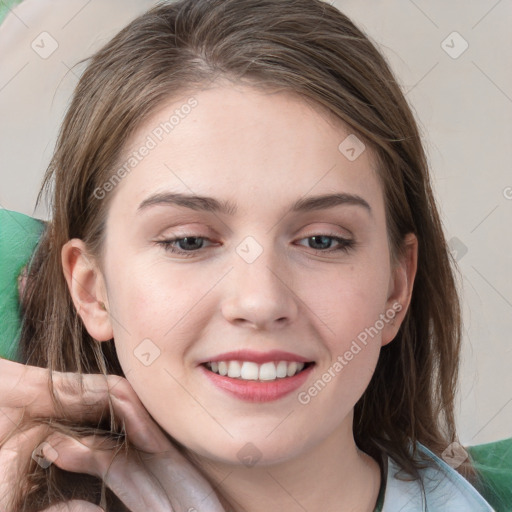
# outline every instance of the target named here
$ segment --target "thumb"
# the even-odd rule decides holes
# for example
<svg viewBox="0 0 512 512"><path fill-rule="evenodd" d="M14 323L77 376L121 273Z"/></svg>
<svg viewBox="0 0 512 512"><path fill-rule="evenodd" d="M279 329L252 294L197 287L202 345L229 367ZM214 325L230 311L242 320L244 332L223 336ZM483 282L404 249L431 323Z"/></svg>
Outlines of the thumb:
<svg viewBox="0 0 512 512"><path fill-rule="evenodd" d="M66 502L62 502L45 509L40 512L105 512L102 508L89 502L80 500L73 500Z"/></svg>

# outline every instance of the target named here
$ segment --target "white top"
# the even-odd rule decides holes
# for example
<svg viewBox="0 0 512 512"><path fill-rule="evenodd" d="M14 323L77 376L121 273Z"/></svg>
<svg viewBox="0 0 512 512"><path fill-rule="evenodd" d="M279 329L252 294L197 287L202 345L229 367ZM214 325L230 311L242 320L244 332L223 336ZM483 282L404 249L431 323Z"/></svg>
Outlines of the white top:
<svg viewBox="0 0 512 512"><path fill-rule="evenodd" d="M419 470L425 489L424 497L419 480L405 481L396 478L396 474L400 471L400 467L389 456L385 494L382 512L496 512L489 504L466 479L441 459L420 443L418 443L418 450L434 461L435 467L424 468Z"/></svg>

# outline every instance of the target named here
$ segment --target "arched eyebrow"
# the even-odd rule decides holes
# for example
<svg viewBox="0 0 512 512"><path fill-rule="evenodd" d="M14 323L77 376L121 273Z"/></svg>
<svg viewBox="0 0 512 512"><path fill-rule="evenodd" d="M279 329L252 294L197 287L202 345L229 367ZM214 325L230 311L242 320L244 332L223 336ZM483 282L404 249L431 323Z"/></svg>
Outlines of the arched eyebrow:
<svg viewBox="0 0 512 512"><path fill-rule="evenodd" d="M185 207L197 211L203 211L215 213L220 213L231 216L235 215L237 211L237 205L229 201L220 201L213 197L169 192L162 192L150 196L142 201L137 210L138 213L152 206L159 205L165 205ZM368 202L358 195L345 193L334 193L300 198L290 206L287 212L300 213L332 208L341 205L359 206L363 208L372 216L372 210Z"/></svg>

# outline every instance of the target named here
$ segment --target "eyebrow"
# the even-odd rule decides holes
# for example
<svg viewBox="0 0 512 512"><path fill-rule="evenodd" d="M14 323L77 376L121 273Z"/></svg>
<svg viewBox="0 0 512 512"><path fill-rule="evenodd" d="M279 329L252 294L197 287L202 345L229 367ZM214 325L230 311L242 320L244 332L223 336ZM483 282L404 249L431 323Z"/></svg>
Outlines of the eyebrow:
<svg viewBox="0 0 512 512"><path fill-rule="evenodd" d="M142 201L137 210L138 213L152 206L161 205L179 206L198 211L204 211L216 213L222 213L231 216L235 215L237 211L237 205L229 201L220 201L212 197L170 192L164 192L152 195ZM341 205L350 205L363 207L372 216L372 210L368 202L364 199L356 194L341 193L335 193L301 198L292 204L288 211L296 213L300 213L331 208Z"/></svg>

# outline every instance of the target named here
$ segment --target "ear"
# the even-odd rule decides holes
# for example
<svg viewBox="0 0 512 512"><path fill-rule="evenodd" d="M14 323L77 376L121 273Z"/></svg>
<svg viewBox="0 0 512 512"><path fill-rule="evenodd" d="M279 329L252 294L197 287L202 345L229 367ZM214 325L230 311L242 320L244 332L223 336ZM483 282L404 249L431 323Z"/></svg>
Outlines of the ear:
<svg viewBox="0 0 512 512"><path fill-rule="evenodd" d="M113 331L109 314L109 309L104 278L100 270L92 258L87 252L85 244L81 239L70 239L62 248L61 255L62 267L73 302L89 334L97 341L107 341L113 338Z"/></svg>
<svg viewBox="0 0 512 512"><path fill-rule="evenodd" d="M392 269L388 291L388 298L386 304L386 311L385 315L388 320L382 332L382 346L391 342L397 334L405 316L409 306L412 294L414 281L417 269L418 243L417 238L412 232L405 236L403 244L403 249L399 256L397 261Z"/></svg>

